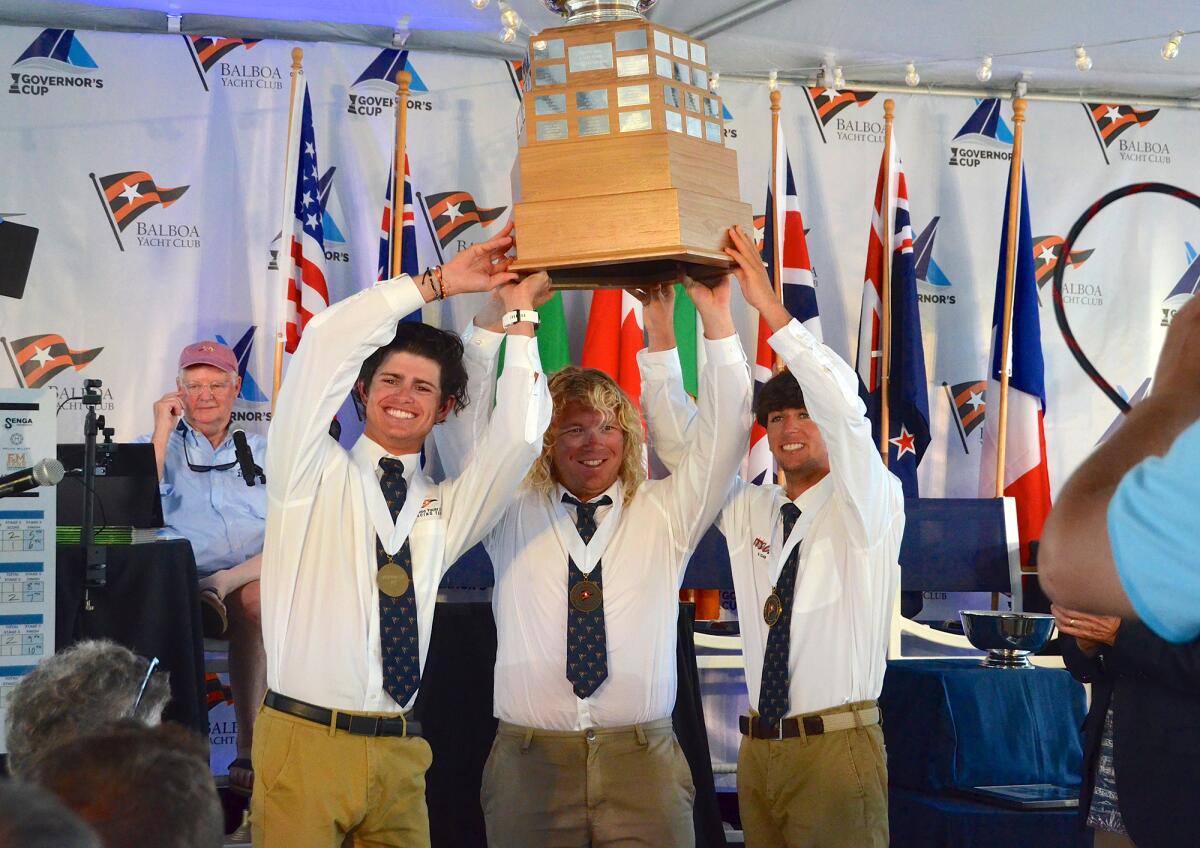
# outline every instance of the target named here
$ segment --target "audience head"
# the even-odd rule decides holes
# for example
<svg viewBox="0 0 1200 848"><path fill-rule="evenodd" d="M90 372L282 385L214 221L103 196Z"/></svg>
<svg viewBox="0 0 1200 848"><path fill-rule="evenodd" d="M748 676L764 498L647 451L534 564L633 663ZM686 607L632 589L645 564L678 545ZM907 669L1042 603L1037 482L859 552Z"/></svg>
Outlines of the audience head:
<svg viewBox="0 0 1200 848"><path fill-rule="evenodd" d="M55 796L39 786L15 780L1 780L0 785L0 848L101 848L101 842L96 834Z"/></svg>
<svg viewBox="0 0 1200 848"><path fill-rule="evenodd" d="M794 375L786 369L774 375L764 384L754 400L753 409L756 422L766 430L770 450L780 468L787 474L810 478L822 476L829 471L828 451L820 430L809 416L802 391Z"/></svg>
<svg viewBox="0 0 1200 848"><path fill-rule="evenodd" d="M608 375L596 369L585 369L571 366L556 372L548 381L553 403L552 421L544 436L542 453L529 473L529 484L536 490L551 493L557 482L577 498L586 501L603 493L619 479L627 501L646 477L643 456L644 435L640 414L620 386Z"/></svg>
<svg viewBox="0 0 1200 848"><path fill-rule="evenodd" d="M158 848L218 848L223 844L224 815L207 760L207 747L203 739L177 725L145 726L133 721L126 721L62 743L35 759L26 778L51 791L95 830L106 848L125 848L132 845L149 845Z"/></svg>
<svg viewBox="0 0 1200 848"><path fill-rule="evenodd" d="M10 772L21 777L27 765L48 748L117 720L129 718L147 724L157 724L170 695L167 673L155 671L147 680L149 661L112 642L98 640L80 642L44 660L15 687L9 701L6 728Z"/></svg>
<svg viewBox="0 0 1200 848"><path fill-rule="evenodd" d="M451 411L459 411L467 405L467 374L462 362L463 345L458 336L423 323L401 321L392 341L376 350L361 366L353 394L356 407L365 420L364 434L393 454L418 452L434 425L443 421Z"/></svg>
<svg viewBox="0 0 1200 848"><path fill-rule="evenodd" d="M204 340L189 345L180 352L177 384L182 400L185 419L190 426L207 436L223 433L231 421L233 405L241 386L237 357L228 346L213 340Z"/></svg>

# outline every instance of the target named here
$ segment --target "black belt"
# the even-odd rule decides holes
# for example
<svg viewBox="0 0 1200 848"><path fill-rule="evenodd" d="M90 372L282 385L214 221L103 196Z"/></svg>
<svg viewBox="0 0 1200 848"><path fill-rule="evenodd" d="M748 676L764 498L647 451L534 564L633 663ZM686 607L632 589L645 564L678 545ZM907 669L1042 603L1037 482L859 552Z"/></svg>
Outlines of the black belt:
<svg viewBox="0 0 1200 848"><path fill-rule="evenodd" d="M825 732L823 719L819 716L811 716L802 718L788 718L773 720L758 716L739 716L739 728L742 734L752 738L765 739L781 739L794 738L803 735L820 735ZM802 721L804 727L803 734L800 728Z"/></svg>
<svg viewBox="0 0 1200 848"><path fill-rule="evenodd" d="M389 718L336 711L336 728L354 735L374 737L420 737L422 733L420 722L406 721L401 717ZM291 698L268 690L263 703L272 709L328 727L334 723L334 711Z"/></svg>

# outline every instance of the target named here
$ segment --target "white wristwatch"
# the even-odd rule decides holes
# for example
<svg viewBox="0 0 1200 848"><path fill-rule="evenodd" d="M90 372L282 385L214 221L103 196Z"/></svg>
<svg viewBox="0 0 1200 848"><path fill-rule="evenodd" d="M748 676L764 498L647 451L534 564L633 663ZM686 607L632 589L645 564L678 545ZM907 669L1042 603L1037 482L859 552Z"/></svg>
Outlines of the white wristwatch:
<svg viewBox="0 0 1200 848"><path fill-rule="evenodd" d="M515 323L526 322L530 323L536 327L539 323L539 314L533 310L521 310L520 309L510 311L504 314L501 319L502 327L506 329Z"/></svg>

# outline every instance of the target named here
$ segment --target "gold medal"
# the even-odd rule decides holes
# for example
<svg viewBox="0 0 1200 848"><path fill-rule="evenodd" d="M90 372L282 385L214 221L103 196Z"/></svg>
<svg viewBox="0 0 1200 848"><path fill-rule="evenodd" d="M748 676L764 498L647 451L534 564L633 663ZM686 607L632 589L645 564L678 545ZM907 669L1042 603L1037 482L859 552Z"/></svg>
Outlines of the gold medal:
<svg viewBox="0 0 1200 848"><path fill-rule="evenodd" d="M763 617L765 622L769 627L773 627L781 618L783 610L783 604L781 599L777 593L773 591L764 602L763 613Z"/></svg>
<svg viewBox="0 0 1200 848"><path fill-rule="evenodd" d="M588 613L593 612L601 606L602 600L602 590L600 585L587 579L583 579L572 586L569 595L571 605L579 612Z"/></svg>
<svg viewBox="0 0 1200 848"><path fill-rule="evenodd" d="M380 591L389 596L394 598L402 596L408 591L411 581L407 572L399 565L394 562L389 562L377 571L377 584Z"/></svg>

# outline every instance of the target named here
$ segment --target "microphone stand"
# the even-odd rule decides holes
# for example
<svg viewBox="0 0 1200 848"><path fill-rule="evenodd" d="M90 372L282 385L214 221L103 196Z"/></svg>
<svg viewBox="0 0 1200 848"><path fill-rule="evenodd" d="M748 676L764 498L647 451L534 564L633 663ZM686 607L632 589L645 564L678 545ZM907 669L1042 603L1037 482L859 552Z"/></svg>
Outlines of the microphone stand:
<svg viewBox="0 0 1200 848"><path fill-rule="evenodd" d="M96 406L103 402L99 390L102 381L95 379L84 380L83 394L81 401L88 409L84 426L84 452L83 479L84 491L83 518L80 543L84 553L85 571L84 610L89 612L95 609L90 597L90 589L105 588L107 582L106 547L95 544L94 506L95 494L94 485L96 469L97 435L104 430L104 418L96 414Z"/></svg>

